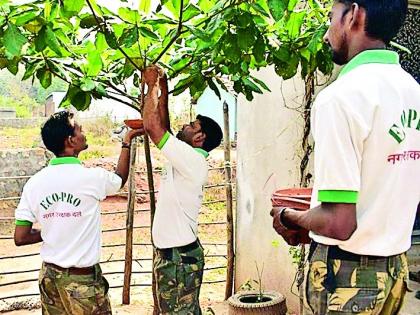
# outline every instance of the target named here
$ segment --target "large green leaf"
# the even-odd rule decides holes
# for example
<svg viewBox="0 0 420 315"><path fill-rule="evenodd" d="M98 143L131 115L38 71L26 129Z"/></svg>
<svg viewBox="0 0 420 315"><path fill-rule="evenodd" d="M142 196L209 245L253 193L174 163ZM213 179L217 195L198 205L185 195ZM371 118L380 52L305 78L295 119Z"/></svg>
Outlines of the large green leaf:
<svg viewBox="0 0 420 315"><path fill-rule="evenodd" d="M77 110L82 111L88 109L91 102L91 95L88 93L83 91L78 87L74 85L70 85L67 92L60 105L60 107L67 107L71 105L73 105Z"/></svg>
<svg viewBox="0 0 420 315"><path fill-rule="evenodd" d="M144 13L147 14L150 12L151 2L151 0L140 0L139 3L139 11Z"/></svg>
<svg viewBox="0 0 420 315"><path fill-rule="evenodd" d="M17 26L22 26L29 22L33 20L38 16L34 11L31 11L29 12L21 15L16 19L15 24Z"/></svg>
<svg viewBox="0 0 420 315"><path fill-rule="evenodd" d="M299 55L293 52L290 56L286 62L280 60L276 58L274 59L275 65L275 69L276 73L284 79L286 80L291 78L296 75L298 66L300 60Z"/></svg>
<svg viewBox="0 0 420 315"><path fill-rule="evenodd" d="M80 87L82 91L88 92L94 90L96 86L95 87L95 82L90 78L84 78L81 80L81 84L82 83Z"/></svg>
<svg viewBox="0 0 420 315"><path fill-rule="evenodd" d="M136 23L138 19L139 21L138 12L125 7L121 7L120 9L119 7L118 13L119 17L125 21L133 24L137 24Z"/></svg>
<svg viewBox="0 0 420 315"><path fill-rule="evenodd" d="M153 32L146 27L142 26L140 26L139 29L141 35L150 39L155 40L159 40L159 37Z"/></svg>
<svg viewBox="0 0 420 315"><path fill-rule="evenodd" d="M100 53L95 50L88 53L87 62L88 60L87 69L87 75L91 77L94 77L98 75L102 69L103 65Z"/></svg>
<svg viewBox="0 0 420 315"><path fill-rule="evenodd" d="M63 8L63 12L64 16L69 18L73 16L78 15L80 11L81 11L85 4L85 1L83 0L63 0L64 5ZM91 0L86 0L89 1Z"/></svg>
<svg viewBox="0 0 420 315"><path fill-rule="evenodd" d="M209 78L206 80L209 86L213 91L220 100L221 98L221 94L219 90L219 89L215 83L214 83L212 78Z"/></svg>
<svg viewBox="0 0 420 315"><path fill-rule="evenodd" d="M13 59L8 61L7 68L9 71L11 73L15 75L18 73L19 69L19 59L18 57L14 57Z"/></svg>
<svg viewBox="0 0 420 315"><path fill-rule="evenodd" d="M243 82L245 86L249 87L252 91L261 94L263 94L263 91L253 82L248 78L244 77L246 78L242 78L242 82Z"/></svg>
<svg viewBox="0 0 420 315"><path fill-rule="evenodd" d="M183 13L183 22L188 21L193 18L200 14L201 12L199 8L195 5L191 3L185 8L185 9Z"/></svg>
<svg viewBox="0 0 420 315"><path fill-rule="evenodd" d="M253 45L256 41L254 30L253 28L243 29L242 28L237 30L237 40L239 48L245 51L246 51L253 46Z"/></svg>
<svg viewBox="0 0 420 315"><path fill-rule="evenodd" d="M3 45L5 46L6 52L8 55L13 57L20 56L22 48L25 43L27 43L27 39L26 38L15 25L9 22L7 25L8 25L7 29L4 34L3 39Z"/></svg>
<svg viewBox="0 0 420 315"><path fill-rule="evenodd" d="M106 41L110 48L114 49L118 49L119 47L119 45L116 37L114 33L112 32L107 32L105 35L105 37Z"/></svg>
<svg viewBox="0 0 420 315"><path fill-rule="evenodd" d="M45 39L48 46L49 47L59 56L62 56L60 44L56 37L55 33L54 32L49 25L48 27L47 25L45 32Z"/></svg>
<svg viewBox="0 0 420 315"><path fill-rule="evenodd" d="M288 32L291 38L295 38L300 34L300 30L303 22L303 20L306 14L307 13L303 11L301 12L292 12L288 21L286 25L286 29Z"/></svg>
<svg viewBox="0 0 420 315"><path fill-rule="evenodd" d="M103 52L108 47L105 36L103 33L98 33L96 34L95 45L98 52Z"/></svg>
<svg viewBox="0 0 420 315"><path fill-rule="evenodd" d="M46 31L45 26L44 26L35 38L34 42L36 51L41 52L47 47L46 38Z"/></svg>
<svg viewBox="0 0 420 315"><path fill-rule="evenodd" d="M286 8L287 8L288 0L267 0L270 11L271 14L275 21L278 21L283 18Z"/></svg>
<svg viewBox="0 0 420 315"><path fill-rule="evenodd" d="M50 71L48 69L44 68L41 68L37 70L36 75L40 82L42 87L45 89L49 87L51 85L52 81L52 75Z"/></svg>
<svg viewBox="0 0 420 315"><path fill-rule="evenodd" d="M173 95L176 96L180 94L193 84L194 80L197 77L194 75L190 75L189 77L179 80L179 82L175 85Z"/></svg>
<svg viewBox="0 0 420 315"><path fill-rule="evenodd" d="M94 15L92 14L87 14L81 18L80 24L81 28L85 28L88 29L93 27L97 25L97 21Z"/></svg>
<svg viewBox="0 0 420 315"><path fill-rule="evenodd" d="M198 5L202 11L206 13L213 9L217 1L215 0L199 0L198 3Z"/></svg>
<svg viewBox="0 0 420 315"><path fill-rule="evenodd" d="M26 66L25 72L22 78L22 80L26 80L34 75L34 74L38 67L38 64L36 63L27 63Z"/></svg>
<svg viewBox="0 0 420 315"><path fill-rule="evenodd" d="M120 44L123 45L128 48L134 45L138 40L139 39L137 26L134 27L125 29L122 35L119 40Z"/></svg>

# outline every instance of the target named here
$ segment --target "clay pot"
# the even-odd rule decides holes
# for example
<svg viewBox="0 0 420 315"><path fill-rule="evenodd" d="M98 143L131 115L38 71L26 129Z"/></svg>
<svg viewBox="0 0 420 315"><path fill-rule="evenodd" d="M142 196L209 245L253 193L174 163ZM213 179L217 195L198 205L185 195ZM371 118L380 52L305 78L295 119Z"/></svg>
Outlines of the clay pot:
<svg viewBox="0 0 420 315"><path fill-rule="evenodd" d="M124 120L125 125L132 129L139 129L143 127L143 120L141 119L127 119L129 120Z"/></svg>
<svg viewBox="0 0 420 315"><path fill-rule="evenodd" d="M286 207L291 208L297 210L305 211L310 209L310 203L312 191L312 188L290 188L276 191L272 196L271 200L273 207ZM309 231L302 229L299 234L300 243L305 244L309 244L311 240L309 236Z"/></svg>
<svg viewBox="0 0 420 315"><path fill-rule="evenodd" d="M291 188L287 189L277 190L272 196L271 200L273 207L287 207L292 208L298 210L308 210L310 207L310 203L312 191L312 188Z"/></svg>

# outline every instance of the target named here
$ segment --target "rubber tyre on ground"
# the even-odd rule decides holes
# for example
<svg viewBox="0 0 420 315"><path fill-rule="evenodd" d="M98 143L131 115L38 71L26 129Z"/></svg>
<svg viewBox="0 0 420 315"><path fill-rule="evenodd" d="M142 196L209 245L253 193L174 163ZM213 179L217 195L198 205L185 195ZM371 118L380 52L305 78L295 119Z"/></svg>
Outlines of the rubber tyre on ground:
<svg viewBox="0 0 420 315"><path fill-rule="evenodd" d="M240 292L232 296L228 300L229 310L228 314L231 315L263 314L268 315L285 315L287 312L286 300L284 296L277 292L273 291L265 291L262 296L271 298L271 300L267 302L257 303L245 303L240 301L241 298L254 296L258 295L258 292Z"/></svg>

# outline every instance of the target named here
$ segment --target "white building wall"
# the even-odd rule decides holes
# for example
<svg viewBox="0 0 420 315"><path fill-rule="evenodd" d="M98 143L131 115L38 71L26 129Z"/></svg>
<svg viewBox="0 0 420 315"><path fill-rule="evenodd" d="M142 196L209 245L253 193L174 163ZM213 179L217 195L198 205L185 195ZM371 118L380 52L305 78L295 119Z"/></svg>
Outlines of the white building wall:
<svg viewBox="0 0 420 315"><path fill-rule="evenodd" d="M303 119L299 111L285 108L285 101L287 106L295 108L301 106L304 89L303 81L297 78L282 82L273 69L269 68L258 72L257 77L266 82L272 92L267 92L262 95L256 95L253 101L249 102L244 98L238 98L238 135L237 158L237 172L238 194L237 198L236 265L235 286L236 290L249 279L258 279L255 265L256 261L260 269L264 263L263 285L266 290L274 289L286 296L289 312L297 312L299 308L299 300L290 290L296 270L288 253L289 248L282 238L276 234L272 227L272 219L270 215L271 205L270 196L274 189L299 186L300 178L300 163L302 130L304 125Z"/></svg>

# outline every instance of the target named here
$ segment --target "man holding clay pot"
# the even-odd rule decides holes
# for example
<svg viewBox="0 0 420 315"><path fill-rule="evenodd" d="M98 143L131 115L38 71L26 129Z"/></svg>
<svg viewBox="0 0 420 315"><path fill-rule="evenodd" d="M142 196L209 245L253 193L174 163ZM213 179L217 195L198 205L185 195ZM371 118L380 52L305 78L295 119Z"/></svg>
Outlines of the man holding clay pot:
<svg viewBox="0 0 420 315"><path fill-rule="evenodd" d="M407 11L407 0L336 0L331 11L329 28L325 38L332 50L334 63L344 66L337 80L319 94L312 109L311 125L315 143L314 186L310 211L297 211L287 208L274 208L271 213L275 230L291 245L299 243L299 234L304 230L310 230L311 244L309 254L309 269L306 281L306 296L310 313L321 315L328 314L398 314L407 291L408 269L406 251L411 247L411 233L420 197L420 88L417 82L400 67L398 53L384 49L397 33L405 18Z"/></svg>

